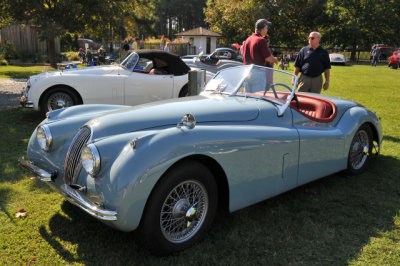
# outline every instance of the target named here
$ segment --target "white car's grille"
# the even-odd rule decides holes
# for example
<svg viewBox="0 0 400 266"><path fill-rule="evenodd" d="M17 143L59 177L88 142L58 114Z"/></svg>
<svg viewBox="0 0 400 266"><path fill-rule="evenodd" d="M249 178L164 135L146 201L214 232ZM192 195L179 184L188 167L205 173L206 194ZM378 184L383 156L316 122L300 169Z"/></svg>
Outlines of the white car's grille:
<svg viewBox="0 0 400 266"><path fill-rule="evenodd" d="M64 175L63 177L64 183L69 185L72 184L74 176L79 168L80 163L80 158L82 147L87 143L91 136L91 130L87 126L83 126L85 127L80 128L78 132L73 139L66 156L64 163Z"/></svg>

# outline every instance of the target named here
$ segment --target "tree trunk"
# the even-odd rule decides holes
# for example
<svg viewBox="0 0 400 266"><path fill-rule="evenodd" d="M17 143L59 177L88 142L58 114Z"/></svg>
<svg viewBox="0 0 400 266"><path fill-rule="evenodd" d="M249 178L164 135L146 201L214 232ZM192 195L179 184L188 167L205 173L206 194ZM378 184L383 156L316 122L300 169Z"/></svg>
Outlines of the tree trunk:
<svg viewBox="0 0 400 266"><path fill-rule="evenodd" d="M57 68L56 57L55 46L55 42L54 38L51 38L51 37L47 39L48 49L49 60L50 62L51 67L56 68Z"/></svg>
<svg viewBox="0 0 400 266"><path fill-rule="evenodd" d="M356 61L356 49L357 49L356 45L353 45L352 48L351 52L351 56L350 60L352 61Z"/></svg>

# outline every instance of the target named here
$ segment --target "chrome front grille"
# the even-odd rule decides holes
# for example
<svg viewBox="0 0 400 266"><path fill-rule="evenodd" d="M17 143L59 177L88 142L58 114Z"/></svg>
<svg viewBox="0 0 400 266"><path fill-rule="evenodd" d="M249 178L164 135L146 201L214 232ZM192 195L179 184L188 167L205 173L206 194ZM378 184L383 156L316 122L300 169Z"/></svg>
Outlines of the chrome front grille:
<svg viewBox="0 0 400 266"><path fill-rule="evenodd" d="M64 162L64 175L63 177L64 183L69 185L72 184L74 176L79 168L80 162L80 158L82 147L88 142L91 137L91 131L89 127L85 126L80 128L78 132L75 136L68 150L67 155Z"/></svg>

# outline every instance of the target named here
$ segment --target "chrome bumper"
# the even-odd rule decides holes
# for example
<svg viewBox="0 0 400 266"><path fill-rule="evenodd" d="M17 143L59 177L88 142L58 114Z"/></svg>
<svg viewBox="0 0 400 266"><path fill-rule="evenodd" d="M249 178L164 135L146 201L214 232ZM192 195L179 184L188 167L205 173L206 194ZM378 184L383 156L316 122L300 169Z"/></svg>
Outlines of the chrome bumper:
<svg viewBox="0 0 400 266"><path fill-rule="evenodd" d="M33 174L42 181L47 182L52 181L54 177L56 174L55 172L51 173L49 173L33 164L33 162L29 161L24 159L24 157L22 157L18 159L19 166L24 169L29 171L29 172Z"/></svg>
<svg viewBox="0 0 400 266"><path fill-rule="evenodd" d="M97 205L83 197L79 192L73 189L68 185L67 184L63 184L60 188L61 189L61 193L68 201L77 206L91 215L99 219L103 220L112 221L116 221L117 219L117 212L115 211L108 210Z"/></svg>
<svg viewBox="0 0 400 266"><path fill-rule="evenodd" d="M29 108L34 108L33 102L29 100L28 99L26 91L26 89L22 89L21 91L20 98L20 102L21 106Z"/></svg>
<svg viewBox="0 0 400 266"><path fill-rule="evenodd" d="M61 193L68 201L77 206L86 212L95 217L102 220L111 221L117 221L117 212L115 211L108 210L94 203L82 196L80 192L71 188L68 184L63 184L60 188ZM57 172L49 173L33 164L33 162L24 159L24 156L18 159L19 166L33 174L42 181L48 182L53 180Z"/></svg>

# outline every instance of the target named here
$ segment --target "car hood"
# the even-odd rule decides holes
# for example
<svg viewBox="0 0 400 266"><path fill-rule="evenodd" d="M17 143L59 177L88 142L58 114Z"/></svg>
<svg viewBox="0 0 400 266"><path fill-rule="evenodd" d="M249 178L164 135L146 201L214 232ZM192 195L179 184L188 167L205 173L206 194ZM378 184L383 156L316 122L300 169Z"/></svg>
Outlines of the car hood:
<svg viewBox="0 0 400 266"><path fill-rule="evenodd" d="M235 122L248 121L256 119L259 113L259 109L253 101L249 101L241 97L232 97L221 95L213 96L197 96L174 99L141 105L136 106L104 114L88 122L93 130L93 140L102 137L130 132L151 129L155 129L168 126L176 126L185 114L191 114L195 117L197 124L219 122Z"/></svg>
<svg viewBox="0 0 400 266"><path fill-rule="evenodd" d="M39 79L58 76L71 75L107 75L120 72L123 69L118 65L108 65L106 66L86 67L75 69L65 70L61 71L44 72L40 74L36 75L30 77L30 82L31 84L39 80Z"/></svg>
<svg viewBox="0 0 400 266"><path fill-rule="evenodd" d="M112 74L119 71L122 68L118 65L107 65L105 66L86 67L75 69L65 70L61 72L60 71L61 75L77 75L75 74L82 75L103 75Z"/></svg>

